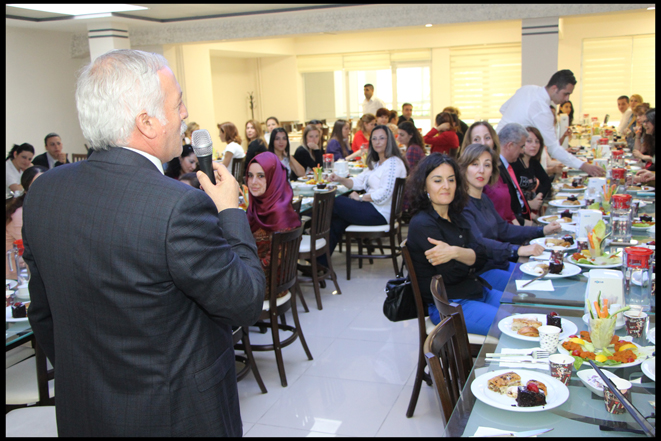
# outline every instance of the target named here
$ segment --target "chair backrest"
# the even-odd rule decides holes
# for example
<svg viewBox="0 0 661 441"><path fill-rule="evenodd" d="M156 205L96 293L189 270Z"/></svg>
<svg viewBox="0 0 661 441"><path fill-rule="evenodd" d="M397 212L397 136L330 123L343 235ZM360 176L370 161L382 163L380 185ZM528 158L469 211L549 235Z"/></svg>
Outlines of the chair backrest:
<svg viewBox="0 0 661 441"><path fill-rule="evenodd" d="M310 239L312 244L315 244L315 241L321 238L329 239L330 228L333 208L336 195L336 190L326 192L315 192L312 209L312 214L310 230Z"/></svg>
<svg viewBox="0 0 661 441"><path fill-rule="evenodd" d="M432 380L436 390L442 415L444 427L446 425L459 398L462 390L466 385L470 370L457 355L463 346L460 342L465 336L465 330L462 335L460 313L454 313L444 319L431 331L424 344L423 349Z"/></svg>
<svg viewBox="0 0 661 441"><path fill-rule="evenodd" d="M292 201L292 206L295 212L300 216L300 213L302 205L302 198L300 197L296 198L293 198Z"/></svg>
<svg viewBox="0 0 661 441"><path fill-rule="evenodd" d="M299 255L299 249L303 231L303 225L293 230L273 233L271 245L270 278L270 298L274 306L278 294L291 288L297 282L297 262Z"/></svg>
<svg viewBox="0 0 661 441"><path fill-rule="evenodd" d="M80 161L88 159L87 158L87 154L78 154L72 153L71 156L72 158L71 162L76 162Z"/></svg>
<svg viewBox="0 0 661 441"><path fill-rule="evenodd" d="M240 185L244 183L244 160L242 159L234 159L234 157L232 161L231 172L232 174Z"/></svg>
<svg viewBox="0 0 661 441"><path fill-rule="evenodd" d="M410 279L415 301L417 312L417 318L419 331L420 347L421 349L427 336L425 319L426 313L426 306L423 302L417 278L408 248L404 244L402 247L402 253L405 264L408 270L408 274Z"/></svg>
<svg viewBox="0 0 661 441"><path fill-rule="evenodd" d="M439 312L440 318L442 320L454 313L458 313L460 317L460 326L462 329L462 334L466 336L462 349L465 349L462 356L464 364L468 365L468 369L472 368L472 361L470 345L463 310L460 304L449 301L447 295L442 276L440 274L432 277L431 286L431 290L433 301Z"/></svg>
<svg viewBox="0 0 661 441"><path fill-rule="evenodd" d="M402 210L404 197L404 193L406 178L396 178L392 199L391 205L390 226L390 231L394 231L395 224L399 222L401 226Z"/></svg>

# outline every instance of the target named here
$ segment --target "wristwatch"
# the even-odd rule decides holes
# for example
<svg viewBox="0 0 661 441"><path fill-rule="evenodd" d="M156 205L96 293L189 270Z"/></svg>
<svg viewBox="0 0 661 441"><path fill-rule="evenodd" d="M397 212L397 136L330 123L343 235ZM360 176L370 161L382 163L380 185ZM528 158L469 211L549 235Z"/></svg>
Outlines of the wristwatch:
<svg viewBox="0 0 661 441"><path fill-rule="evenodd" d="M363 201L363 197L364 195L362 194L360 195L359 196L359 201L361 202Z"/></svg>

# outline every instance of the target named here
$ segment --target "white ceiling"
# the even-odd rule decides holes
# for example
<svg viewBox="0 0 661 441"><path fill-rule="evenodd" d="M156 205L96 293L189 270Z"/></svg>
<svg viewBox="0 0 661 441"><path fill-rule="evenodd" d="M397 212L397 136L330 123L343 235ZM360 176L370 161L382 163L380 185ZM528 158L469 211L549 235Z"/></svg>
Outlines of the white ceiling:
<svg viewBox="0 0 661 441"><path fill-rule="evenodd" d="M6 6L6 25L10 27L20 27L44 30L78 33L87 31L87 24L97 21L105 21L110 20L127 24L130 32L131 27L147 27L167 23L176 23L189 22L193 20L259 14L301 10L319 9L350 6L357 6L346 4L136 4L150 9L125 13L113 13L113 18L74 19L70 16L53 13L36 11L14 7Z"/></svg>

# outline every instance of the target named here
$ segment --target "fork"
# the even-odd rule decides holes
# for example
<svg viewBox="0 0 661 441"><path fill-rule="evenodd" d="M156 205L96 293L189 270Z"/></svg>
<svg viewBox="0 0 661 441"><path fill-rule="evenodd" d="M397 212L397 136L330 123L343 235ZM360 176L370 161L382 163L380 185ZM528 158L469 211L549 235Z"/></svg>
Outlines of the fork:
<svg viewBox="0 0 661 441"><path fill-rule="evenodd" d="M526 283L522 285L522 288L527 286L533 282L540 279L544 277L549 273L549 269L548 268L542 271L544 272L540 275L534 278Z"/></svg>
<svg viewBox="0 0 661 441"><path fill-rule="evenodd" d="M509 354L497 353L487 353L486 356L487 358L492 357L502 357L517 356L521 357L526 356L532 356L533 360L544 359L549 358L550 354L548 351L544 351L536 348L524 353L513 353Z"/></svg>

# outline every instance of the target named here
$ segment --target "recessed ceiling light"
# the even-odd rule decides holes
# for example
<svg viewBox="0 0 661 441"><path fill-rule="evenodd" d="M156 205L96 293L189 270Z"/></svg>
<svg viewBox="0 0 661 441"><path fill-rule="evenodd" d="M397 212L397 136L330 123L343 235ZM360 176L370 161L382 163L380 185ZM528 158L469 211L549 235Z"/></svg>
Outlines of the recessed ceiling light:
<svg viewBox="0 0 661 441"><path fill-rule="evenodd" d="M655 6L650 6L652 7L648 7L647 10L655 10Z"/></svg>
<svg viewBox="0 0 661 441"><path fill-rule="evenodd" d="M432 27L432 24L426 24L425 27Z"/></svg>
<svg viewBox="0 0 661 441"><path fill-rule="evenodd" d="M128 11L142 10L149 9L145 7L126 4L8 4L8 6L33 10L47 12L69 15L78 15L97 14Z"/></svg>

